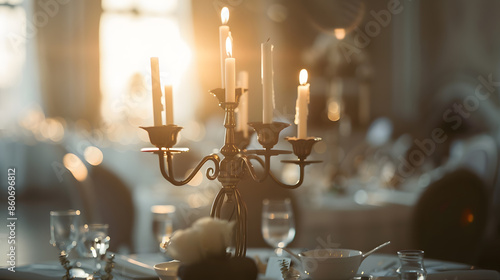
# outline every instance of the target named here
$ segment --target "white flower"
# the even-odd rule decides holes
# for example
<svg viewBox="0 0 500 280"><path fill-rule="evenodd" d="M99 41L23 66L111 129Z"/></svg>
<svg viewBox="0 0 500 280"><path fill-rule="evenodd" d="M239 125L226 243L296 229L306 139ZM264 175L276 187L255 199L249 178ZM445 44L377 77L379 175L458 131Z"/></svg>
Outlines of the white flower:
<svg viewBox="0 0 500 280"><path fill-rule="evenodd" d="M179 260L184 263L188 264L197 262L203 259L204 255L201 250L201 246L199 240L199 233L193 229L189 228L184 230L177 230L173 235L167 248L168 253L175 259Z"/></svg>
<svg viewBox="0 0 500 280"><path fill-rule="evenodd" d="M177 230L173 235L167 248L168 253L174 258L186 264L194 263L211 256L222 256L225 254L225 250L231 243L232 230L234 226L234 222L230 222L223 220L215 219L208 217L197 220L192 227L184 230Z"/></svg>
<svg viewBox="0 0 500 280"><path fill-rule="evenodd" d="M234 222L229 222L225 220L213 219L209 217L205 217L198 220L193 224L193 229L197 230L200 234L200 241L203 251L208 255L221 255L225 254L225 249L231 244L232 230L234 226Z"/></svg>

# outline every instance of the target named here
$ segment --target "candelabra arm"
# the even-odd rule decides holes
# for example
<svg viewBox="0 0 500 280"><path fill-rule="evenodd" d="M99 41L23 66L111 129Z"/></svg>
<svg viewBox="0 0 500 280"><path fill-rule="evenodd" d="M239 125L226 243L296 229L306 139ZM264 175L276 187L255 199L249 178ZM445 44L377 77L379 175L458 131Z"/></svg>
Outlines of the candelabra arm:
<svg viewBox="0 0 500 280"><path fill-rule="evenodd" d="M204 157L200 162L193 170L187 178L183 180L179 181L174 178L173 166L172 157L173 159L172 153L166 152L164 153L159 153L159 161L160 169L161 173L165 179L174 185L177 186L185 185L193 179L197 173L206 162L211 161L214 163L214 167L210 167L207 169L206 176L210 181L216 179L219 173L219 165L220 159L217 154L212 154ZM165 161L167 162L167 166L165 166Z"/></svg>
<svg viewBox="0 0 500 280"><path fill-rule="evenodd" d="M302 185L302 184L304 180L304 176L305 172L304 173L306 163L302 164L298 163L299 167L300 173L298 181L296 183L292 185L286 184L282 182L270 171L268 172L272 179L279 185L284 188L290 189L294 189L297 188Z"/></svg>
<svg viewBox="0 0 500 280"><path fill-rule="evenodd" d="M248 172L253 180L259 183L264 181L267 177L270 171L270 157L268 156L264 157L267 159L265 161L261 158L255 155L243 155L245 156L241 156L244 166L248 171ZM256 171L251 162L252 159L257 161L264 169L264 173L262 177L258 176Z"/></svg>

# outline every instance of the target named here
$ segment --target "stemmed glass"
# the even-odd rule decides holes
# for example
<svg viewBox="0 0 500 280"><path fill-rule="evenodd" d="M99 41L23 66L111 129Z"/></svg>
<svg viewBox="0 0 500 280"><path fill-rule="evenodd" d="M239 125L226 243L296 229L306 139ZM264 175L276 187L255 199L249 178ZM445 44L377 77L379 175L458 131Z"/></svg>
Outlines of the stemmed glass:
<svg viewBox="0 0 500 280"><path fill-rule="evenodd" d="M281 254L282 248L286 247L295 237L295 226L293 213L290 199L281 200L272 200L266 199L263 201L262 218L262 232L264 240L271 246L274 248L278 248L276 253Z"/></svg>
<svg viewBox="0 0 500 280"><path fill-rule="evenodd" d="M153 222L152 227L153 233L159 246L161 252L164 253L166 252L166 247L168 243L173 232L173 215L176 209L174 205L155 205L151 207L151 211L153 215Z"/></svg>
<svg viewBox="0 0 500 280"><path fill-rule="evenodd" d="M110 237L108 236L108 232L109 224L89 224L84 226L84 236L83 240L85 248L89 254L95 261L95 270L94 274L99 275L102 267L101 262L105 258L107 249L109 248Z"/></svg>
<svg viewBox="0 0 500 280"><path fill-rule="evenodd" d="M79 231L80 215L80 210L62 210L60 211L50 211L50 228L51 238L50 242L53 246L58 247L61 252L69 255L70 251L77 245Z"/></svg>

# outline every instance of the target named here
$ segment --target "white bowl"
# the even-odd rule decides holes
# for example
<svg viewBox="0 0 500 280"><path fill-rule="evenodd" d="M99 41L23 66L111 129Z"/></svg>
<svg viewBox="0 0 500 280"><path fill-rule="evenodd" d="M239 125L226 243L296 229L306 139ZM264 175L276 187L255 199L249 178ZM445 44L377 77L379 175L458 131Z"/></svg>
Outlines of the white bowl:
<svg viewBox="0 0 500 280"><path fill-rule="evenodd" d="M357 250L343 249L316 249L303 252L299 254L305 273L309 275L312 279L317 280L327 279L332 280L345 280L350 279L355 276L363 259L362 252Z"/></svg>
<svg viewBox="0 0 500 280"><path fill-rule="evenodd" d="M161 263L154 265L154 268L156 272L161 280L177 280L177 275L178 269L180 265L180 261L175 260L167 262Z"/></svg>

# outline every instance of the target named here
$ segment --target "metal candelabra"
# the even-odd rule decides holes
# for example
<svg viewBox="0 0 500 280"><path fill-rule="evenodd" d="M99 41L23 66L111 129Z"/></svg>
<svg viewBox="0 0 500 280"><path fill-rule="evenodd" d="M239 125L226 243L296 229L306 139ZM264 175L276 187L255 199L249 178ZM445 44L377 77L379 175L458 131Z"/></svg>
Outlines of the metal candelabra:
<svg viewBox="0 0 500 280"><path fill-rule="evenodd" d="M174 179L173 156L179 153L188 152L188 148L173 148L177 141L177 136L182 127L174 125L167 125L147 127L140 127L148 131L150 142L157 148L143 148L141 152L151 152L158 155L161 174L167 181L177 186L188 184L207 161L212 161L214 166L207 169L206 176L209 180L219 179L222 186L213 203L210 214L212 217L221 218L223 204L233 205L233 210L236 215L236 233L235 256L246 256L246 244L247 208L237 187L240 180L247 174L256 182L261 182L270 177L283 188L293 189L299 187L304 181L304 166L321 161L307 161L306 159L311 152L313 145L322 139L315 137L309 137L305 139L290 137L285 138L293 146L293 153L297 156L297 160L283 160L282 162L295 164L299 166L300 173L298 181L292 185L281 182L270 170L271 157L291 153L291 151L272 149L278 143L280 132L290 124L279 122L273 122L268 124L260 122L248 123L256 132L258 141L265 149L251 150L246 150L245 146L249 143L249 139L243 137L243 133L235 133L236 124L235 113L241 95L246 89L237 88L236 93L236 102L225 102L225 89L217 89L210 92L219 99L219 106L224 109L225 113L224 125L225 129L225 141L220 153L225 157L221 160L217 154L206 155L189 175L183 180ZM258 162L265 171L260 174L256 173L251 160ZM238 148L237 144L246 143Z"/></svg>

